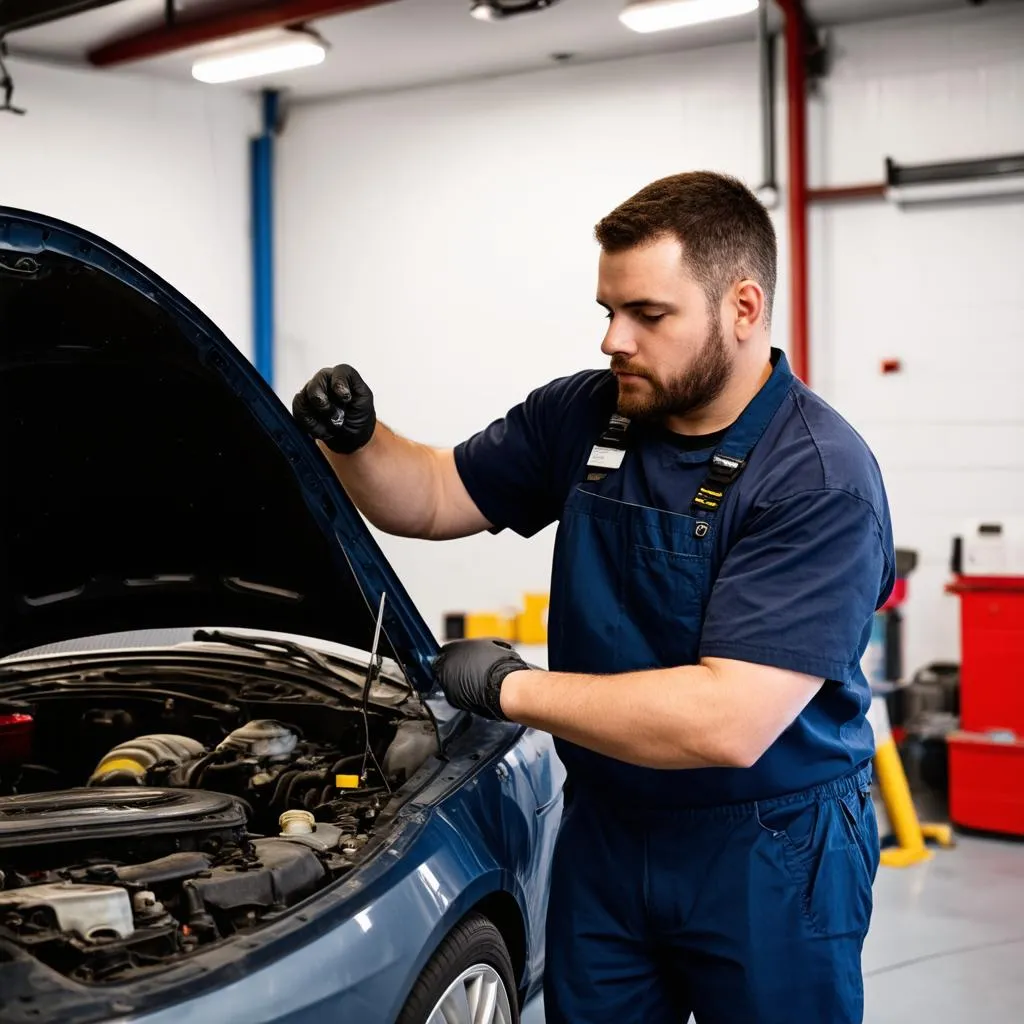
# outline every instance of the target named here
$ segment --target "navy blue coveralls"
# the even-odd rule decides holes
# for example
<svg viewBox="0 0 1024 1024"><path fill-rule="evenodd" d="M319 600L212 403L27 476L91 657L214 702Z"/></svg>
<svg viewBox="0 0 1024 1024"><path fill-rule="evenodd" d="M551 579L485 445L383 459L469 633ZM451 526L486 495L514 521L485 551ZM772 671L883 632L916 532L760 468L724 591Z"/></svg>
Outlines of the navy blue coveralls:
<svg viewBox="0 0 1024 1024"><path fill-rule="evenodd" d="M694 664L704 657L730 658L818 676L826 681L816 697L752 768L660 770L639 767L557 740L567 770L566 807L555 853L548 917L545 1008L548 1024L680 1024L694 1014L699 1024L841 1024L863 1020L861 949L869 923L879 838L869 791L873 737L866 716L871 694L860 668L873 614L893 587L895 558L887 502L878 466L864 442L837 413L793 376L783 353L772 350L773 374L736 422L720 435L689 439L654 424L630 423L624 434L614 418L617 384L609 372L591 371L554 381L455 450L458 469L470 494L490 523L528 536L559 519L551 586L549 665L552 670L601 674ZM621 463L591 456L595 445L625 451Z"/></svg>

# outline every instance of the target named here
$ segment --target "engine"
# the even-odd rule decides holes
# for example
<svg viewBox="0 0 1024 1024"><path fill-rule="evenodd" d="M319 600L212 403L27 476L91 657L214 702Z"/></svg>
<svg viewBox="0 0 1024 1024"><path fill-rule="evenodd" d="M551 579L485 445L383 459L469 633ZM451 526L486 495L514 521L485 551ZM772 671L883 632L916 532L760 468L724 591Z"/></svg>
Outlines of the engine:
<svg viewBox="0 0 1024 1024"><path fill-rule="evenodd" d="M0 957L12 945L79 982L105 983L165 965L200 948L260 927L354 868L394 792L437 747L432 725L421 717L376 715L373 723L348 709L295 707L295 716L316 729L274 718L253 718L227 730L180 713L164 700L161 717L194 732L146 732L125 738L154 706L144 702L133 709L71 703L0 706L0 838ZM97 734L81 723L99 728L99 735L123 735L82 772L81 751L95 746ZM237 706L221 707L221 716L237 715ZM59 784L80 773L75 785L62 789ZM67 735L80 728L73 745ZM42 751L47 763L34 763Z"/></svg>
<svg viewBox="0 0 1024 1024"><path fill-rule="evenodd" d="M87 982L110 981L244 930L300 901L351 866L366 836L355 822L348 828L317 821L309 811L286 812L278 836L255 838L246 831L246 809L238 799L219 794L143 787L110 788L0 799L0 862L5 864L0 902L0 943L11 942L68 976Z"/></svg>
<svg viewBox="0 0 1024 1024"><path fill-rule="evenodd" d="M274 720L253 720L230 733L211 750L185 735L149 734L115 746L100 761L87 783L91 787L141 785L218 791L244 797L250 810L250 823L257 833L273 830L280 815L290 809L340 811L339 800L371 782L375 794L386 789L373 757L366 752L341 756L332 745L303 741L295 728Z"/></svg>

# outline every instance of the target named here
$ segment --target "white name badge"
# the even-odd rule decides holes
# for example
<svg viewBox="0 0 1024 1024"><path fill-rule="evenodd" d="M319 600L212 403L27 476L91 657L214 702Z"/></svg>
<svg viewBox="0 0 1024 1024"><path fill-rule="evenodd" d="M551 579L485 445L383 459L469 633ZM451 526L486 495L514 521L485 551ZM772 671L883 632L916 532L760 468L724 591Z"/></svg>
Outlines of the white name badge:
<svg viewBox="0 0 1024 1024"><path fill-rule="evenodd" d="M621 467L625 456L625 449L596 446L592 450L588 463L588 468L601 469L617 469Z"/></svg>

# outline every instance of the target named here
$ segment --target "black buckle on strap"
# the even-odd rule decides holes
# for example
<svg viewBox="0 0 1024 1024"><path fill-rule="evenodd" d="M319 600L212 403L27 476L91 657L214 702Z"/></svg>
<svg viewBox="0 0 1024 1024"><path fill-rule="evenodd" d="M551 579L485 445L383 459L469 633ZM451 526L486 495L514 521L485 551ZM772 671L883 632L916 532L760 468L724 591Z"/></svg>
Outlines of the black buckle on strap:
<svg viewBox="0 0 1024 1024"><path fill-rule="evenodd" d="M617 414L613 414L607 426L598 443L602 446L622 449L626 449L626 434L630 425L630 420Z"/></svg>
<svg viewBox="0 0 1024 1024"><path fill-rule="evenodd" d="M691 508L696 511L705 510L716 511L720 506L729 487L741 473L746 464L745 460L739 459L716 452L712 457L708 473L692 502Z"/></svg>

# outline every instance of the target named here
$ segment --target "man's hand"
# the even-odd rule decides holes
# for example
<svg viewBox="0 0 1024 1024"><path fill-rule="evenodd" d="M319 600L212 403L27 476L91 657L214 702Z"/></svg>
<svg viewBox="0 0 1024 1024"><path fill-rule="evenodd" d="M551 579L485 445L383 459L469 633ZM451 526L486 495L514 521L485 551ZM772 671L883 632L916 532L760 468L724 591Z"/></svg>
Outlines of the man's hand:
<svg viewBox="0 0 1024 1024"><path fill-rule="evenodd" d="M512 673L530 668L508 643L494 640L462 640L446 644L435 662L435 670L448 701L455 706L487 718L504 721L509 720L501 708L501 687L506 677Z"/></svg>
<svg viewBox="0 0 1024 1024"><path fill-rule="evenodd" d="M313 437L323 442L334 452L345 455L351 454L365 446L372 438L376 427L376 418L372 392L355 369L345 363L333 368L322 368L293 399L293 415L300 425Z"/></svg>

